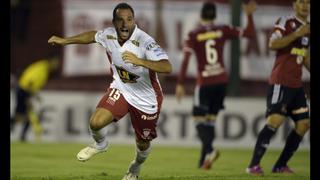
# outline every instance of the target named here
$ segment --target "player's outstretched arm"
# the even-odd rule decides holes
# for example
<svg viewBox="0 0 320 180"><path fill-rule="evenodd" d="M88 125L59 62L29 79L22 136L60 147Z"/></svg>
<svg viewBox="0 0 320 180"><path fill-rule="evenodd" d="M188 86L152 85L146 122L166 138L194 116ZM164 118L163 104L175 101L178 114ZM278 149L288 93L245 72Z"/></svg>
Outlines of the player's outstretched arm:
<svg viewBox="0 0 320 180"><path fill-rule="evenodd" d="M243 36L249 38L251 38L255 36L255 31L253 17L253 12L255 12L257 8L257 4L254 0L250 0L247 4L243 4L243 8L245 13L246 13L247 17L247 25L243 32Z"/></svg>
<svg viewBox="0 0 320 180"><path fill-rule="evenodd" d="M172 69L171 63L166 59L162 59L158 61L153 61L145 59L141 59L137 57L134 53L127 51L125 51L122 55L122 59L123 59L125 63L131 63L138 66L142 66L156 72L161 73L171 73Z"/></svg>
<svg viewBox="0 0 320 180"><path fill-rule="evenodd" d="M87 44L94 43L95 41L95 37L96 31L90 31L86 32L70 37L63 38L58 36L51 36L49 40L48 41L49 44L54 45L58 44L60 45L77 44Z"/></svg>
<svg viewBox="0 0 320 180"><path fill-rule="evenodd" d="M310 33L310 25L308 24L306 24L302 26L297 30L286 36L285 36L278 38L273 38L272 36L276 36L276 34L274 34L272 35L270 40L269 43L269 48L273 50L275 50L283 48L287 46L292 42L298 38Z"/></svg>

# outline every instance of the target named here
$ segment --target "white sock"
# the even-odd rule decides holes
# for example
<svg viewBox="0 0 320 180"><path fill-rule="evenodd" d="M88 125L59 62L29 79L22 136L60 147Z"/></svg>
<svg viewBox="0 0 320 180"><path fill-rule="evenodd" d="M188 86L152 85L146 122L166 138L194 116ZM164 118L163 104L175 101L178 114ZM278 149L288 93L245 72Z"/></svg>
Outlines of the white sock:
<svg viewBox="0 0 320 180"><path fill-rule="evenodd" d="M99 130L92 130L89 126L89 130L91 135L95 141L96 143L97 148L100 149L105 149L108 145L107 136L106 138L108 130L107 126L104 127Z"/></svg>
<svg viewBox="0 0 320 180"><path fill-rule="evenodd" d="M133 173L137 175L139 174L141 165L142 165L147 158L150 153L152 148L151 149L151 145L150 144L149 148L144 151L139 150L136 146L136 155L134 161L133 160L129 168L129 172Z"/></svg>

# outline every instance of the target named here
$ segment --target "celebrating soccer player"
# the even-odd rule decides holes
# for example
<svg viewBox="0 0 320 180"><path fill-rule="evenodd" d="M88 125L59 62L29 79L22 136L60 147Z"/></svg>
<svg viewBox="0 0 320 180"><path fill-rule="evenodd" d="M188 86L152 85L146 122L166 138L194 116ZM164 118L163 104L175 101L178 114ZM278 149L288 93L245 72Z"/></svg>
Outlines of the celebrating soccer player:
<svg viewBox="0 0 320 180"><path fill-rule="evenodd" d="M122 180L137 180L142 163L146 160L151 150L151 146L150 141L157 137L156 128L163 98L162 91L156 73L170 73L172 69L167 54L155 41L155 40L143 31L136 25L134 17L134 11L131 6L126 3L120 3L114 8L113 15L113 23L114 27L110 27L103 30L85 32L72 37L64 38L53 36L48 40L48 43L65 45L70 44L87 44L96 42L103 46L106 50L107 55L110 62L114 81L110 84L109 88L99 102L90 120L90 131L95 143L81 150L77 155L78 161L85 161L89 159L94 155L106 151L108 146L107 128L110 123L114 121L118 121L128 113L130 114L131 122L135 132L136 140L136 154L135 158L131 163L127 172Z"/></svg>

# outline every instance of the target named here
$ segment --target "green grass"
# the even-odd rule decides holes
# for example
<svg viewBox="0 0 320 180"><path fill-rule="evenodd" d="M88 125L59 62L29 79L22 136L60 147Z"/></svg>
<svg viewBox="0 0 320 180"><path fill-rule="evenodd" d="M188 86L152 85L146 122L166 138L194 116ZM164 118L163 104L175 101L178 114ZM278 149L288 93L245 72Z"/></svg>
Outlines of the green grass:
<svg viewBox="0 0 320 180"><path fill-rule="evenodd" d="M111 145L106 153L100 154L92 158L90 161L84 163L76 161L76 155L80 149L86 146L82 144L60 143L11 143L11 179L14 180L120 180L125 172L134 155L134 145ZM168 147L164 147L155 145L148 159L143 166L140 176L140 180L237 180L254 180L258 179L269 180L305 180L310 179L310 152L306 151L298 150L295 155L291 160L289 164L296 173L295 175L275 175L270 173L271 166L276 160L280 152L272 150L268 150L262 161L262 165L266 173L264 177L255 177L247 175L244 170L250 159L252 150L226 149L220 149L221 155L219 159L213 166L212 170L206 171L197 169L198 153L198 148Z"/></svg>

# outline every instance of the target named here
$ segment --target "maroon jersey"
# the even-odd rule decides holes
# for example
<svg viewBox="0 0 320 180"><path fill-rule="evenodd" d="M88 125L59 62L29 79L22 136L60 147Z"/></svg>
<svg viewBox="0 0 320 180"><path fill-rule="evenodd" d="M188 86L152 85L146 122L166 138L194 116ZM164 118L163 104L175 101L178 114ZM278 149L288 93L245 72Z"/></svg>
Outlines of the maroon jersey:
<svg viewBox="0 0 320 180"><path fill-rule="evenodd" d="M276 59L272 71L271 76L269 79L269 84L280 84L289 87L295 88L302 87L302 79L301 81L302 73L302 65L303 61L306 56L309 46L309 35L307 35L302 37L298 38L287 46L281 49L278 49L276 53ZM291 16L283 17L279 18L275 24L273 32L271 35L270 40L280 38L289 35L295 31L301 26L305 24L302 20L300 20L295 16Z"/></svg>
<svg viewBox="0 0 320 180"><path fill-rule="evenodd" d="M197 61L197 84L200 85L227 83L228 78L223 59L223 51L226 40L232 38L236 38L240 36L240 30L231 27L226 25L219 26L211 24L205 25L200 25L195 29L188 34L188 38L185 43L184 48L185 53L189 52L191 55L192 49L195 54ZM186 68L185 66L181 68Z"/></svg>

